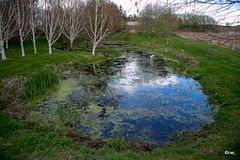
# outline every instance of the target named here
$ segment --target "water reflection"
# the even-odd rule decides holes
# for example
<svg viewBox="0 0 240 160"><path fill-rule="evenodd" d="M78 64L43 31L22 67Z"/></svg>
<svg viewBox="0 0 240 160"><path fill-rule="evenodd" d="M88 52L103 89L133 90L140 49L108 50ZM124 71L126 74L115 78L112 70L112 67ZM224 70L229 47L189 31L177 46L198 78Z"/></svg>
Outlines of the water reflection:
<svg viewBox="0 0 240 160"><path fill-rule="evenodd" d="M142 53L126 52L121 58L105 61L99 64L92 64L73 69L68 73L61 75L60 87L58 91L39 104L36 110L32 115L33 119L47 123L53 123L60 126L60 118L66 126L74 126L73 129L82 131L82 132L95 138L108 138L122 136L133 140L143 142L144 140L151 141L165 142L170 140L170 136L173 131L178 131L184 129L191 129L198 130L201 123L206 123L213 122L210 112L211 108L208 104L207 98L201 90L200 84L192 79L172 73L168 68L166 62L158 56Z"/></svg>

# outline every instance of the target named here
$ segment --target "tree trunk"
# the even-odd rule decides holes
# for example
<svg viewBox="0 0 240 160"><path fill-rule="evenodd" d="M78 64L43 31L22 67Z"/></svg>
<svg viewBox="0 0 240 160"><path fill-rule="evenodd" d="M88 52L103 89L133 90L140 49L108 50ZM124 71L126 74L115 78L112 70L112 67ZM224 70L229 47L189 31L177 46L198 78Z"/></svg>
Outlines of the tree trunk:
<svg viewBox="0 0 240 160"><path fill-rule="evenodd" d="M70 49L72 52L73 48L73 39L70 39Z"/></svg>
<svg viewBox="0 0 240 160"><path fill-rule="evenodd" d="M95 55L95 51L96 45L94 43L93 48L92 55Z"/></svg>
<svg viewBox="0 0 240 160"><path fill-rule="evenodd" d="M52 47L51 42L47 44L49 44L49 54L52 54Z"/></svg>
<svg viewBox="0 0 240 160"><path fill-rule="evenodd" d="M23 43L23 39L22 35L21 30L19 30L20 38L21 48L22 52L22 56L25 56L24 47Z"/></svg>
<svg viewBox="0 0 240 160"><path fill-rule="evenodd" d="M7 59L5 54L4 45L4 41L2 39L0 42L0 49L2 56L3 61L4 60Z"/></svg>
<svg viewBox="0 0 240 160"><path fill-rule="evenodd" d="M36 47L36 41L34 28L32 28L32 30L33 42L34 50L34 54L37 54Z"/></svg>

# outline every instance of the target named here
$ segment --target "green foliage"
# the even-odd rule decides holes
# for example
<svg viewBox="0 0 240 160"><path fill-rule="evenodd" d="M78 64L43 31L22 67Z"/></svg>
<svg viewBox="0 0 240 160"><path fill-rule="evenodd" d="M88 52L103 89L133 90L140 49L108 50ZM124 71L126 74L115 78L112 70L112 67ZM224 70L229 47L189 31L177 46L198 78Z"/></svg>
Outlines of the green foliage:
<svg viewBox="0 0 240 160"><path fill-rule="evenodd" d="M10 118L6 113L2 112L0 112L0 136L7 136L11 134L15 131L21 128L21 127L18 121L15 120Z"/></svg>
<svg viewBox="0 0 240 160"><path fill-rule="evenodd" d="M108 144L113 148L117 150L123 150L127 147L126 146L124 138L117 138L113 139L109 139L108 141Z"/></svg>
<svg viewBox="0 0 240 160"><path fill-rule="evenodd" d="M1 110L7 107L8 102L6 100L0 99L0 110Z"/></svg>
<svg viewBox="0 0 240 160"><path fill-rule="evenodd" d="M62 136L62 140L61 138L58 143L62 146L67 147L73 147L74 143L74 140L72 138L64 136L63 138Z"/></svg>
<svg viewBox="0 0 240 160"><path fill-rule="evenodd" d="M28 99L36 97L40 95L42 95L46 93L47 89L52 88L54 84L58 84L59 83L58 78L56 74L47 70L42 70L44 71L40 71L38 74L32 75L32 76L29 81L27 81L24 85L24 99Z"/></svg>

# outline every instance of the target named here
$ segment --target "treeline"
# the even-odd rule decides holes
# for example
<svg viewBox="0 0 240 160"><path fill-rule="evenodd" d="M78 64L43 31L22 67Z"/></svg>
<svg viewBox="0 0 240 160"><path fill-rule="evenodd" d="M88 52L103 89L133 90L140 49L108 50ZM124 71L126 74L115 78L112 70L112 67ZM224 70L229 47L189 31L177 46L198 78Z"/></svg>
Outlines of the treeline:
<svg viewBox="0 0 240 160"><path fill-rule="evenodd" d="M178 15L179 19L179 29L182 30L189 31L202 32L209 31L216 32L217 30L218 23L217 22L215 19L207 15L188 14L180 14L182 15Z"/></svg>
<svg viewBox="0 0 240 160"><path fill-rule="evenodd" d="M148 33L149 38L152 33L153 33L157 36L161 37L165 37L167 39L167 43L169 43L170 38L174 31L179 30L196 31L200 32L205 31L216 31L217 23L214 18L211 17L206 15L188 14L178 14L176 13L177 9L173 6L169 5L159 5L159 3L154 3L156 4L147 4L140 12L139 20L138 20L140 24L140 30L147 33Z"/></svg>
<svg viewBox="0 0 240 160"><path fill-rule="evenodd" d="M94 55L96 46L100 43L100 41L112 32L119 32L122 27L122 20L123 10L113 3L108 0L89 0L85 1L77 0L4 0L0 2L0 51L2 55L2 59L6 59L5 51L4 48L8 49L9 40L14 37L19 37L21 46L22 56L25 56L24 47L24 42L27 37L31 37L35 55L37 52L36 45L36 41L39 35L43 33L47 39L49 50L49 54L52 54L52 45L63 35L69 40L71 49L72 49L74 40L80 36L85 37L90 40L93 46L93 50L92 54Z"/></svg>

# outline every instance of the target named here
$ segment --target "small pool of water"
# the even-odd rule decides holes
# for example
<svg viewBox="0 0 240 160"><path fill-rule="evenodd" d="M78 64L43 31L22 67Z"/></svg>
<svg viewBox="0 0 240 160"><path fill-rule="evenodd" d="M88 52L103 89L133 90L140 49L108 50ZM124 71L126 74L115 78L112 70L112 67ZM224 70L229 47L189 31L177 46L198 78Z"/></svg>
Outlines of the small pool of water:
<svg viewBox="0 0 240 160"><path fill-rule="evenodd" d="M213 122L211 107L208 103L207 96L202 92L200 83L191 78L188 78L171 72L168 67L168 63L159 56L133 51L123 51L123 56L112 60L108 60L97 64L91 64L72 69L60 76L61 81L58 90L40 102L31 116L33 120L56 125L63 125L79 131L94 138L100 138L104 139L108 138L123 137L130 140L145 143L155 142L162 143L169 142L173 133L185 130L191 130L196 132L200 129L200 125Z"/></svg>

